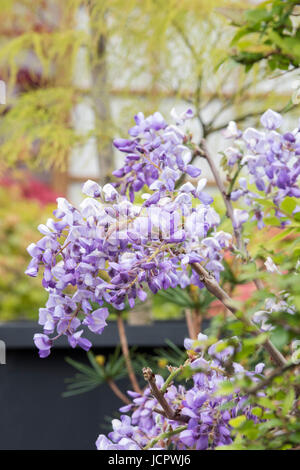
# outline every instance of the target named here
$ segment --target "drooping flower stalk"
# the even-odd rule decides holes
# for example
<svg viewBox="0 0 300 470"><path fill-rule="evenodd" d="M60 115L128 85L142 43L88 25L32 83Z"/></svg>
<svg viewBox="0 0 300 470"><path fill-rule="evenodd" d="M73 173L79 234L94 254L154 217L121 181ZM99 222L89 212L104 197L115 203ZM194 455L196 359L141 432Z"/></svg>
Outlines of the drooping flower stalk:
<svg viewBox="0 0 300 470"><path fill-rule="evenodd" d="M137 125L131 132L133 140L118 139L115 143L127 155L125 168L118 174L123 181L120 188L122 195L109 183L102 188L95 182L87 181L82 190L87 196L78 209L63 198L58 198L58 208L54 213L56 220L50 219L38 228L44 236L37 244L31 244L28 250L32 257L26 273L31 276L36 276L40 268L44 266L43 286L50 293L46 308L40 309L39 323L44 326L44 333L35 335L35 343L39 347L41 358L49 355L54 339L62 335L66 335L72 348L79 345L88 350L92 343L82 337L81 325L86 325L92 332L101 334L106 324L108 309L102 305L107 302L119 311L124 310L127 301L132 309L137 299L143 301L147 298L146 285L154 294L160 290L178 286L185 287L191 284L203 287L194 271L189 270L192 262L201 262L219 279L220 273L224 268L221 262L223 249L230 245L231 235L215 229L221 220L211 205L213 198L203 191L207 180L201 178L195 187L190 181L175 189L175 184L184 172L193 177L199 176L201 170L189 164L191 152L184 144L184 136L179 125L169 127L158 113L152 117L144 119L141 115L136 119ZM134 204L125 194L128 188L130 198L141 186L134 184L137 180L150 186L151 193L143 193L144 203L140 206ZM134 375L126 352L128 370L133 381ZM56 330L57 336L50 337ZM95 309L94 304L98 304L100 308ZM138 390L136 382L134 388Z"/></svg>
<svg viewBox="0 0 300 470"><path fill-rule="evenodd" d="M236 201L241 199L254 211L253 220L257 221L258 228L265 226L264 219L265 213L264 204L267 200L269 204L268 208L275 210L275 215L279 220L282 227L291 223L291 214L287 214L281 206L285 197L291 197L300 198L300 190L299 186L300 168L299 156L300 152L300 125L291 131L281 134L278 130L282 123L282 115L269 109L261 117L260 121L264 129L263 131L249 128L242 132L237 128L236 124L232 122L226 132L226 138L233 138L234 144L225 151L229 167L243 166L243 170L247 170L248 178L243 177L238 180L238 187L232 188L230 195L231 200ZM298 211L300 207L296 207L294 213Z"/></svg>

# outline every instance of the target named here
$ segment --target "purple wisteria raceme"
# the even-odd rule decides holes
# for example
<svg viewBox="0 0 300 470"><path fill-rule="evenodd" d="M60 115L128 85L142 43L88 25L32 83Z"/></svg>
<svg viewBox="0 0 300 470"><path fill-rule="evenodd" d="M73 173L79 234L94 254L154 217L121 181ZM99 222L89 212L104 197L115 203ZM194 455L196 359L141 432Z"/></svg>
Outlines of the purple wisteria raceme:
<svg viewBox="0 0 300 470"><path fill-rule="evenodd" d="M159 191L160 195L169 193L173 191L176 183L184 173L193 178L197 178L201 175L201 170L190 163L192 159L192 151L185 145L187 138L181 128L184 121L193 117L193 111L189 109L184 113L178 116L175 110L170 113L175 120L175 125L168 125L160 113L157 112L145 119L143 113L139 113L134 117L136 125L129 130L129 135L133 137L132 139L115 139L114 144L117 149L126 154L124 166L112 173L121 180L114 184L120 187L121 194L125 194L128 189L130 201L134 201L134 193L141 190L145 185L154 190ZM198 189L197 197L205 204L209 204L213 201L209 195ZM157 194L150 203L156 203L159 197Z"/></svg>
<svg viewBox="0 0 300 470"><path fill-rule="evenodd" d="M108 309L102 305L108 303L118 310L124 309L126 302L133 307L137 298L143 301L147 298L146 287L155 293L159 290L179 286L184 287L192 283L203 287L197 274L188 267L195 262L203 263L218 279L222 268L222 252L230 243L231 237L228 233L215 231L220 219L210 206L199 204L195 208L191 208L192 192L180 187L174 199L166 197L159 200L155 206L135 206L124 196L117 195L117 200L109 206L100 198L86 198L78 210L62 198L58 198L58 208L55 212L57 220L49 219L46 225L38 228L44 236L40 241L29 246L28 250L32 257L26 273L31 276L36 276L40 268L43 267L43 286L50 294L45 308L40 309L39 322L44 328L44 335L56 334L49 342L37 335L35 342L37 346L41 345L41 356L45 357L54 339L62 335L67 335L70 345L74 348L77 344L87 350L92 344L81 336L82 332L81 325L86 325L92 332L101 334L106 324ZM93 304L98 304L100 308L94 309Z"/></svg>
<svg viewBox="0 0 300 470"><path fill-rule="evenodd" d="M244 132L238 131L235 123L231 123L225 133L226 137L234 139L234 146L229 147L225 152L229 167L239 164L241 168L246 169L249 176L249 183L256 186L256 190L249 188L246 178L242 177L238 180L238 184L231 193L231 198L234 202L243 197L244 201L253 211L253 220L256 220L259 228L263 228L264 205L259 202L267 199L273 203L276 217L280 219L286 215L280 211L280 205L286 196L300 198L299 178L300 172L300 126L290 132L280 133L277 129L283 124L281 115L269 109L261 116L261 123L265 130L259 131L253 128L248 128ZM281 225L287 225L289 221L281 220ZM241 223L245 222L246 218Z"/></svg>
<svg viewBox="0 0 300 470"><path fill-rule="evenodd" d="M247 375L255 384L260 378L265 364L258 364L253 372L246 371L240 364L232 363L234 372L231 378L228 378L224 365L233 354L235 348L224 343L224 348L221 352L217 352L222 344L222 340L209 347L207 359L203 356L207 346L207 336L200 334L197 340L185 339L185 346L188 350L189 358L183 367L189 368L192 375L190 388L180 385L170 384L164 393L164 397L170 407L177 411L178 415L183 416L186 424L182 427L182 421L170 420L157 411L163 412L156 398L154 398L148 386L142 395L135 392L127 392L132 399L132 404L123 407L119 410L124 413L130 412L131 416L123 414L119 420L112 420L113 431L106 436L102 434L97 438L96 445L98 450L126 450L159 449L200 450L213 449L220 446L228 445L232 442L230 420L241 414L257 422L257 417L251 414L251 409L247 403L247 397L240 393L239 389L229 395L218 396L217 391L225 380L233 380ZM155 378L158 389L162 390L164 379L158 374ZM171 430L170 436L167 430Z"/></svg>
<svg viewBox="0 0 300 470"><path fill-rule="evenodd" d="M183 145L184 139L176 126L167 126L162 117L156 113L145 119L140 113L136 118L136 126L129 132L135 139L118 142L119 148L127 152L134 146L134 152L138 153L140 167L132 167L130 171L136 171L134 180L140 179L146 185L150 184L150 190L142 195L143 205L137 205L125 194L129 179L120 194L113 184L107 184L102 187L93 181L87 181L82 188L86 196L78 209L62 197L57 199L58 205L54 213L56 219L49 219L46 224L38 227L43 236L41 240L29 246L28 251L32 259L25 273L35 277L42 266L43 270L42 284L49 294L46 306L40 309L39 322L44 328L43 336L35 336L35 343L40 349L40 357L46 357L54 340L62 335L66 335L72 348L78 345L87 351L92 344L83 335L82 324L93 332L101 334L105 326L108 315L107 303L119 310L123 310L127 304L133 308L137 299L145 301L148 289L154 293L162 289L193 284L204 287L190 265L195 262L203 264L218 280L223 269L222 252L231 244L231 234L216 230L220 222L219 216L211 206L212 198L204 190L207 181L203 177L195 185L188 181L174 187L184 173L198 177L199 171L187 163L190 158L189 149ZM147 178L150 169L156 172Z"/></svg>

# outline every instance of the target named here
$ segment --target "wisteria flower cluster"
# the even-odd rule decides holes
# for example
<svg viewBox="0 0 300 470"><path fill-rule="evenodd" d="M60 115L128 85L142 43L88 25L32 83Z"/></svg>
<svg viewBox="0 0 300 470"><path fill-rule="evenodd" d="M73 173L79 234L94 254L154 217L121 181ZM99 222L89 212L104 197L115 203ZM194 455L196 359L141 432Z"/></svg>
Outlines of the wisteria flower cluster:
<svg viewBox="0 0 300 470"><path fill-rule="evenodd" d="M252 414L246 398L238 389L232 394L225 396L221 396L216 393L225 380L233 380L240 376L248 375L254 383L258 381L264 368L264 364L258 364L253 372L246 371L240 364L232 363L234 370L233 376L229 379L224 365L232 357L234 350L233 346L226 346L221 340L208 348L207 360L204 356L208 337L200 333L197 340L186 339L184 343L188 352L189 358L183 367L188 368L192 371L192 383L190 388L180 385L176 386L172 383L164 390L164 380L160 375L155 376L156 385L161 392L170 407L176 409L178 420L171 420L165 417L157 399L153 397L150 387L146 388L142 396L129 390L128 394L132 399L132 404L122 407L120 411L132 414L122 414L119 420L115 418L112 422L113 431L107 436L100 434L95 444L99 450L133 450L154 449L172 449L184 450L189 449L200 450L213 449L219 446L228 445L232 442L230 420L241 414L257 422L257 417ZM224 349L218 352L222 344ZM226 407L229 402L232 406Z"/></svg>
<svg viewBox="0 0 300 470"><path fill-rule="evenodd" d="M249 207L254 209L253 219L257 221L259 229L263 227L264 208L258 200L267 198L273 202L276 217L281 218L285 216L280 210L280 205L286 196L300 198L299 180L300 170L300 125L291 132L280 133L277 129L282 125L282 118L280 114L269 109L262 116L260 121L265 130L259 131L253 128L248 128L242 133L234 122L230 123L225 133L225 137L234 139L234 144L225 151L228 165L232 167L236 165L247 169L247 174L250 178L241 177L238 181L238 187L231 192L231 198L234 202L241 198ZM249 183L256 186L260 194L249 188ZM282 221L282 224L288 224L290 221ZM298 205L295 211L300 210ZM245 217L245 222L249 217Z"/></svg>
<svg viewBox="0 0 300 470"><path fill-rule="evenodd" d="M242 133L232 121L225 135L234 138L234 145L226 150L229 188L227 193L203 139L198 146L183 126L194 114L189 110L179 115L172 110L173 124L168 124L159 112L147 117L140 113L135 116L135 125L129 131L129 139L115 139L114 145L124 156L124 165L114 172L115 182L102 186L89 179L83 186L84 199L78 208L63 198L58 198L54 217L38 227L43 238L27 247L32 258L26 271L29 276L36 276L43 269L42 283L49 295L47 303L39 312L39 324L43 326L43 333L35 334L34 341L42 358L49 356L54 341L63 335L67 337L70 346L89 350L91 342L83 337L84 327L100 335L106 326L110 306L118 311L118 325L123 357L134 391L128 391L129 400L112 380L116 377L105 369L100 380L109 378L111 389L127 404L120 409L121 417L112 421L112 432L98 437L96 445L99 450L140 450L155 449L202 450L230 445L234 437L233 427L241 418L247 421L248 429L240 428L239 439L254 425L260 427L266 415L263 408L271 402L265 395L265 386L281 372L289 371L295 364L289 363L266 333L275 327L271 322L278 312L297 313L288 294L283 291L266 300L265 307L249 318L246 313L240 316L239 308L220 283L224 251L229 248L233 253L245 251L241 228L252 211L260 229L264 224L264 206L271 207L283 227L288 222L281 206L286 197L299 198L300 150L300 128L283 134L278 133L282 117L270 109L260 118L265 132L250 128ZM200 332L196 341L188 338L183 342L188 357L181 367L168 367L170 376L165 380L148 368L142 369L148 386L142 391L134 373L120 312L128 307L133 308L137 300L145 301L149 292L178 287L185 288L191 286L204 287L246 326L246 331L254 335L255 345L262 345L279 369L263 378L264 363L257 364L254 371L249 371L234 360L237 350L242 358L246 351L237 338L213 343ZM205 191L206 179L201 176L201 169L192 164L197 155L206 158L221 194L233 229L234 243L231 234L222 231L220 216L212 206L213 198ZM200 328L192 312L187 321L190 335L194 337ZM269 255L264 264L268 272L282 274ZM294 395L288 395L282 406L292 417ZM232 202L242 199L250 209L232 207ZM226 385L230 386L230 394L219 392ZM292 357L299 356L295 342ZM187 380L175 385L175 377ZM251 260L247 253L240 260ZM256 280L256 287L261 290L261 283ZM252 408L257 397L256 411ZM294 212L300 212L297 205Z"/></svg>
<svg viewBox="0 0 300 470"><path fill-rule="evenodd" d="M130 199L133 203L135 192L139 191L146 185L155 192L147 201L145 205L156 204L160 198L173 192L176 184L184 172L192 178L198 178L201 173L200 169L190 163L192 159L192 152L185 144L188 139L180 127L185 121L193 116L193 111L189 109L179 116L173 112L171 113L175 118L177 124L169 126L158 111L145 119L143 113L138 113L135 117L136 125L129 130L129 135L134 137L130 139L115 139L114 144L117 149L126 154L124 166L112 173L121 180L115 185L120 187L120 192L124 195L128 189ZM205 204L209 204L213 201L212 197L202 191L205 185L205 180L200 180L197 190L190 185L184 186L183 193L193 193ZM181 196L180 201L184 202L185 197Z"/></svg>
<svg viewBox="0 0 300 470"><path fill-rule="evenodd" d="M54 340L62 335L66 335L72 348L78 345L87 351L92 344L82 336L82 325L86 325L92 332L101 334L105 326L108 313L105 302L122 311L127 302L132 309L137 298L144 302L147 296L146 287L154 293L160 290L178 286L185 287L191 283L203 287L198 275L190 267L193 262L202 263L218 280L222 269L222 251L231 244L231 234L216 230L220 222L219 216L211 206L212 198L203 191L206 181L203 177L195 187L190 181L180 184L180 178L184 175L199 177L200 170L188 163L191 157L190 151L184 144L184 136L179 126L191 113L187 112L179 118L174 126L168 126L158 112L145 119L141 113L136 118L136 126L128 132L135 137L130 140L119 139L114 143L121 151L126 152L125 165L117 174L122 179L120 192L110 183L102 187L89 179L82 188L86 196L78 210L64 198L58 198L58 206L54 213L56 219L49 219L46 224L38 227L43 236L41 240L29 246L28 251L32 257L26 273L31 276L36 276L41 266L44 270L42 285L50 294L45 308L40 309L39 322L44 328L43 334L36 334L34 339L42 357L48 356ZM132 194L144 185L149 186L149 192L143 194L144 203L140 205L134 204ZM125 193L129 187L129 199ZM95 303L100 307L94 310Z"/></svg>

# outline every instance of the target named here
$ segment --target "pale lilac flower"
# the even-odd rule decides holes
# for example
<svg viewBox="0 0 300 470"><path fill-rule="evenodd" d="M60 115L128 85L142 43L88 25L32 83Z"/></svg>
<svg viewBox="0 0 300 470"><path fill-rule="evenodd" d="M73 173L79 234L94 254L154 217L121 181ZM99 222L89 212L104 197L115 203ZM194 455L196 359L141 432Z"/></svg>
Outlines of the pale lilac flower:
<svg viewBox="0 0 300 470"><path fill-rule="evenodd" d="M88 196L95 197L100 197L102 190L100 186L95 182L91 180L87 180L84 184L82 188L82 192Z"/></svg>
<svg viewBox="0 0 300 470"><path fill-rule="evenodd" d="M286 196L300 198L299 180L300 170L300 165L297 157L300 153L300 128L281 134L276 129L281 125L282 119L280 115L269 109L261 118L261 122L265 129L263 132L253 128L249 128L235 138L235 146L230 147L224 152L229 166L238 164L242 166L248 171L250 184L255 184L257 189L260 193L248 190L245 178L239 180L240 187L234 187L231 193L231 200L236 201L243 197L245 202L253 212L252 220L256 220L259 230L265 226L263 221L265 208L258 200L266 198L275 205L275 216L279 218L282 227L290 224L290 220L282 220L286 217L279 209Z"/></svg>
<svg viewBox="0 0 300 470"><path fill-rule="evenodd" d="M271 257L267 257L267 258L264 264L265 265L268 272L272 273L276 273L281 274L281 273L277 266L273 261Z"/></svg>
<svg viewBox="0 0 300 470"><path fill-rule="evenodd" d="M223 362L229 358L227 350L217 360L214 348L212 357L208 356L207 360L203 358L203 352L201 348L198 355L191 360L190 366L193 373L192 380L185 385L169 385L164 396L170 407L178 410L187 421L187 429L179 433L161 440L153 445L150 449L157 450L162 449L167 450L166 446L171 444L177 450L208 450L232 443L230 420L242 413L252 420L257 421L257 417L251 414L251 406L247 405L247 397L240 394L238 390L228 396L219 396L217 392L223 381L228 379L224 373ZM131 415L121 415L120 419L112 419L112 431L107 436L99 435L96 444L98 450L118 450L142 449L163 432L171 425L173 430L181 424L177 421L170 420L155 411L161 407L147 386L142 395L131 391L127 392L133 402L121 408L121 413L127 413ZM259 380L264 367L263 363L257 364L254 371L248 371L238 364L233 362L234 375L231 380L245 376L249 378L255 383ZM159 390L165 382L161 376L156 375L155 380ZM200 334L197 341L206 342L207 336ZM193 345L194 341L186 339L184 343L188 346ZM232 405L226 409L227 403Z"/></svg>
<svg viewBox="0 0 300 470"><path fill-rule="evenodd" d="M39 350L39 354L41 358L45 358L45 357L49 356L51 347L52 346L52 342L47 335L38 333L34 335L34 342L36 346Z"/></svg>
<svg viewBox="0 0 300 470"><path fill-rule="evenodd" d="M241 132L238 128L236 123L234 121L230 121L227 127L223 132L223 136L226 138L235 138L240 137L241 133Z"/></svg>
<svg viewBox="0 0 300 470"><path fill-rule="evenodd" d="M260 120L262 125L266 128L270 130L272 130L276 129L280 127L282 123L282 118L280 114L269 109L262 115Z"/></svg>
<svg viewBox="0 0 300 470"><path fill-rule="evenodd" d="M83 322L83 324L87 325L90 330L94 333L101 334L107 325L106 321L105 321L108 316L109 313L107 308L99 308L91 313L91 314L87 315Z"/></svg>
<svg viewBox="0 0 300 470"><path fill-rule="evenodd" d="M175 108L172 108L170 114L176 123L177 124L182 125L185 120L190 119L194 116L193 110L189 108L185 111L179 114L177 112Z"/></svg>
<svg viewBox="0 0 300 470"><path fill-rule="evenodd" d="M234 209L233 213L234 219L234 228L238 229L239 228L248 220L249 216L248 212L246 210Z"/></svg>

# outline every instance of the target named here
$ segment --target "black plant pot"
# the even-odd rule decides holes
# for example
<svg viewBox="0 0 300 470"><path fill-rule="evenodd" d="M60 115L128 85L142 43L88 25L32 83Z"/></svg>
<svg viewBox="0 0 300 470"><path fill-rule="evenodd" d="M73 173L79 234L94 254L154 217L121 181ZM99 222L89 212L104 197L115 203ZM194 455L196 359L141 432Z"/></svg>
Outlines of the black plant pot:
<svg viewBox="0 0 300 470"><path fill-rule="evenodd" d="M64 361L66 356L83 362L87 361L85 352L79 349L71 349L64 337L58 340L50 356L45 359L40 359L34 346L32 338L41 329L34 323L22 322L0 325L0 339L6 343L6 365L0 365L0 396L1 412L0 449L95 449L95 441L99 433L106 433L109 428L108 418L115 416L117 410L122 404L105 384L88 393L64 399L61 395L65 389L65 378L74 376L74 369ZM154 348L166 346L165 342L167 338L177 345L182 347L183 339L188 335L184 321L160 321L148 326L126 326L129 346L136 346L141 350L151 352ZM87 331L85 335L93 342L93 351L97 354L109 355L119 342L117 327L111 322L100 337ZM128 380L124 379L118 383L123 390L130 388Z"/></svg>

